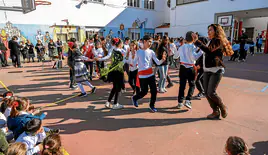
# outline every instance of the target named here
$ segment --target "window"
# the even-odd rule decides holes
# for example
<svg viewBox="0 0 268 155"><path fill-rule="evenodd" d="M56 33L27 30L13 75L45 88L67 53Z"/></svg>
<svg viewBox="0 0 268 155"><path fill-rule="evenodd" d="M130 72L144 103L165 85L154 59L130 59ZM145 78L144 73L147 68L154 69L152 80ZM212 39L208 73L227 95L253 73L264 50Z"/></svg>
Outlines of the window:
<svg viewBox="0 0 268 155"><path fill-rule="evenodd" d="M177 5L181 5L185 4L199 2L206 1L208 0L178 0L176 1Z"/></svg>
<svg viewBox="0 0 268 155"><path fill-rule="evenodd" d="M75 38L78 42L79 40L78 33L69 33L69 38Z"/></svg>
<svg viewBox="0 0 268 155"><path fill-rule="evenodd" d="M154 0L144 0L144 8L149 9L150 9L154 10L154 4L155 4Z"/></svg>
<svg viewBox="0 0 268 155"><path fill-rule="evenodd" d="M57 34L57 38L59 38L63 43L67 42L67 34Z"/></svg>
<svg viewBox="0 0 268 155"><path fill-rule="evenodd" d="M140 0L127 0L127 2L128 6L135 7L140 7Z"/></svg>

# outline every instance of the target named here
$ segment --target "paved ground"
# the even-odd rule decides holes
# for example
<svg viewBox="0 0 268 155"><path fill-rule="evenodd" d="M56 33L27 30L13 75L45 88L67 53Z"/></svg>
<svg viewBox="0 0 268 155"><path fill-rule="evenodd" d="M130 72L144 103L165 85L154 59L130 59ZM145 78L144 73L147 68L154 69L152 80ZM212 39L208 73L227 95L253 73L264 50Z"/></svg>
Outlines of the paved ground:
<svg viewBox="0 0 268 155"><path fill-rule="evenodd" d="M98 87L97 93L84 98L75 98L62 102L57 105L43 109L49 113L45 121L45 125L52 128L60 128L62 131L62 137L64 145L71 155L134 155L132 154L145 155L216 155L223 154L225 142L229 136L241 136L247 141L251 149L252 155L262 155L268 152L268 137L267 133L268 125L268 115L267 111L268 105L268 55L257 55L253 57L249 57L247 63L240 63L226 62L227 68L225 75L217 91L229 108L229 115L227 119L219 121L214 121L206 120L206 117L211 111L206 99L193 101L193 110L179 110L174 107L178 104L176 100L179 85L177 84L165 94L158 94L156 107L160 109L158 113L150 113L148 109L148 96L144 99L140 101L141 106L137 110L132 107L130 99L131 95L131 90L120 96L120 103L125 105L126 108L122 110L110 110L104 109L104 102L106 101L111 85L94 79L93 84ZM68 69L56 70L51 69L48 62L43 71L39 62L33 64L24 64L25 68L19 69L9 68L0 70L0 80L4 82L10 90L14 91L17 95L29 97L36 106L40 106L73 96L75 92L68 89ZM174 81L178 82L177 71L172 69L171 73Z"/></svg>

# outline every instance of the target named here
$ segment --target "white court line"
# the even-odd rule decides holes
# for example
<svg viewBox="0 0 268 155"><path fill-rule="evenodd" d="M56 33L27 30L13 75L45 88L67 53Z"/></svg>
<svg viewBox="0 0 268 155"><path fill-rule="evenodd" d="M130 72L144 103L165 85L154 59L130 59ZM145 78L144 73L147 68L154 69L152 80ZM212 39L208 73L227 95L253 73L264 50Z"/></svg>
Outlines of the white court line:
<svg viewBox="0 0 268 155"><path fill-rule="evenodd" d="M268 90L268 85L262 89L261 92L265 92L266 90L267 88Z"/></svg>

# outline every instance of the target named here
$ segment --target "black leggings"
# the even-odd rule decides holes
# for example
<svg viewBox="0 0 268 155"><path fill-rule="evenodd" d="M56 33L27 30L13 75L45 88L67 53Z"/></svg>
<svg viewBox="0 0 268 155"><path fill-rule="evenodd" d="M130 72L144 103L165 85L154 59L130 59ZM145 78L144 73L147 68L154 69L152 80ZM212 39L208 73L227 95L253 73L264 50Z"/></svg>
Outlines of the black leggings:
<svg viewBox="0 0 268 155"><path fill-rule="evenodd" d="M111 102L113 97L114 97L114 104L117 104L120 91L123 89L124 82L123 81L124 77L124 73L123 73L120 71L113 71L108 75L108 79L113 83L113 87L108 98L108 102Z"/></svg>
<svg viewBox="0 0 268 155"><path fill-rule="evenodd" d="M111 102L113 97L114 97L114 104L117 104L119 95L119 93L121 90L121 88L119 89L117 84L115 83L113 83L113 87L110 93L108 100L108 102Z"/></svg>

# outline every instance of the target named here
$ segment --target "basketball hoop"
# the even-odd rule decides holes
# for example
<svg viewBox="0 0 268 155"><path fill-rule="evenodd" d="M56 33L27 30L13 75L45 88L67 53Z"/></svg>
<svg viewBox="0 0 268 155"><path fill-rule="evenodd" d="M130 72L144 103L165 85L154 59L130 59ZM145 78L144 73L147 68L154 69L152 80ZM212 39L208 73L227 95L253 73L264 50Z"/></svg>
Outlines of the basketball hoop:
<svg viewBox="0 0 268 155"><path fill-rule="evenodd" d="M41 5L51 5L51 2L44 0L36 0L35 3L36 6Z"/></svg>

